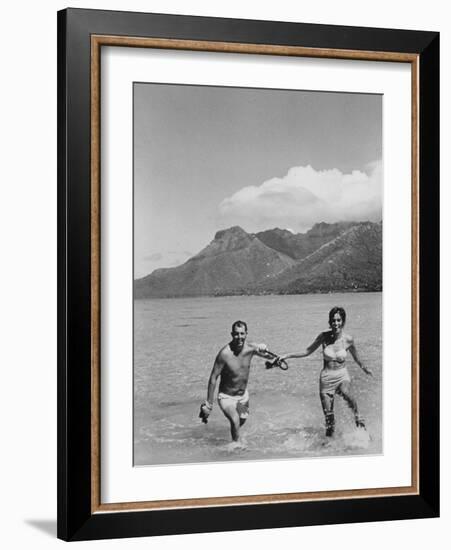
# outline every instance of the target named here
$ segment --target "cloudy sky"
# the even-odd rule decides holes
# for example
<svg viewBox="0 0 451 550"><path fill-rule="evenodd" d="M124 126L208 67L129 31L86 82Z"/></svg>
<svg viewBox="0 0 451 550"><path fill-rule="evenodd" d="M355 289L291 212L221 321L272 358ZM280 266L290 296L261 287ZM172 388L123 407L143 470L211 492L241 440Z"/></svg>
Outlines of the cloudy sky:
<svg viewBox="0 0 451 550"><path fill-rule="evenodd" d="M182 263L209 243L217 230L238 224L249 233L276 227L303 233L318 221L333 222L343 220L380 220L382 209L382 96L378 95L214 87L136 83L134 89L134 235L135 279L161 267L171 267Z"/></svg>

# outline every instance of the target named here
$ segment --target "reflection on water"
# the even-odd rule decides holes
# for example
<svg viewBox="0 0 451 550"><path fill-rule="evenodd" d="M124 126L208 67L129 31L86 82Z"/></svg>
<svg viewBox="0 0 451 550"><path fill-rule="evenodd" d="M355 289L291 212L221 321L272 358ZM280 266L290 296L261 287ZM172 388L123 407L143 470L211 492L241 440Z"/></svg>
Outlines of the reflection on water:
<svg viewBox="0 0 451 550"><path fill-rule="evenodd" d="M135 301L134 368L134 461L138 465L332 456L382 453L382 337L381 314L382 294L378 293L321 295L228 297L162 300L139 300ZM318 394L318 383L322 362L320 349L306 359L289 361L289 371L266 370L262 359L253 359L249 384L251 414L243 429L245 448L237 448L231 445L228 423L216 403L207 425L201 423L198 416L200 402L205 399L208 379L217 351L230 340L231 323L238 319L246 320L249 328L248 341L263 342L276 352L298 351L310 344L319 332L327 329L327 313L335 305L342 305L347 311L346 331L352 335L362 358L375 376L369 379L349 357L347 364L361 411L366 420L368 431L355 430L352 415L339 396L335 399L336 435L331 441L324 438L323 416Z"/></svg>

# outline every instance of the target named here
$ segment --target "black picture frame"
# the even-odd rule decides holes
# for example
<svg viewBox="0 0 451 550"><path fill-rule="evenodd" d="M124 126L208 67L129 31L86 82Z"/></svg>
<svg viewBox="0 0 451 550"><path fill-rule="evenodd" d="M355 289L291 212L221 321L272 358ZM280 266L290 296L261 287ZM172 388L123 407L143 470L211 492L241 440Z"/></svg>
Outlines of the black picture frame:
<svg viewBox="0 0 451 550"><path fill-rule="evenodd" d="M65 540L81 540L250 529L435 517L439 515L439 62L439 33L430 32L229 19L76 9L69 9L58 12L58 537ZM417 93L419 117L417 121L418 157L412 160L418 163L418 304L419 374L418 396L419 412L418 435L418 494L305 501L143 510L126 510L97 513L93 508L93 480L92 393L93 389L92 368L93 321L92 304L92 200L91 61L93 35L131 37L311 48L331 50L330 57L337 57L336 52L374 52L376 60L391 52L413 55L417 60L418 80Z"/></svg>

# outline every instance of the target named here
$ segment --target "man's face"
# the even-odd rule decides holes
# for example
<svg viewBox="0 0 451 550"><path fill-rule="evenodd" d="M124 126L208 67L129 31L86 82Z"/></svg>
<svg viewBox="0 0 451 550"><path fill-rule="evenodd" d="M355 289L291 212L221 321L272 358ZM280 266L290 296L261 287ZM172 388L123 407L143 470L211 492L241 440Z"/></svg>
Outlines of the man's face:
<svg viewBox="0 0 451 550"><path fill-rule="evenodd" d="M244 327L237 325L233 330L231 334L232 338L233 346L234 344L235 349L242 349L243 346L245 342L247 335L247 333Z"/></svg>

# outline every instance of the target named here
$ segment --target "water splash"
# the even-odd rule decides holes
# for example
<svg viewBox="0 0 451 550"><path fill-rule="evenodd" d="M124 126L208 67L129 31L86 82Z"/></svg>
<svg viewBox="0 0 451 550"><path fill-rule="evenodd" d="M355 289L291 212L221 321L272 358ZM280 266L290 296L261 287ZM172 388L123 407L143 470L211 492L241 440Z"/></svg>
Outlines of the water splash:
<svg viewBox="0 0 451 550"><path fill-rule="evenodd" d="M321 448L324 444L324 437L321 428L306 427L289 436L283 443L282 447L291 453L294 452L300 452L308 454Z"/></svg>
<svg viewBox="0 0 451 550"><path fill-rule="evenodd" d="M233 441L229 443L225 446L225 450L229 453L234 453L239 452L246 451L248 447L247 444L246 440L243 440L239 441Z"/></svg>
<svg viewBox="0 0 451 550"><path fill-rule="evenodd" d="M368 449L372 440L368 431L362 428L358 428L350 432L342 434L342 439L346 450L361 449Z"/></svg>

